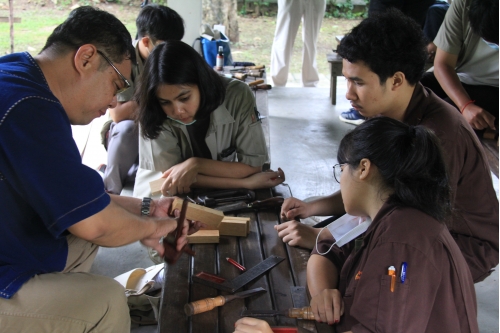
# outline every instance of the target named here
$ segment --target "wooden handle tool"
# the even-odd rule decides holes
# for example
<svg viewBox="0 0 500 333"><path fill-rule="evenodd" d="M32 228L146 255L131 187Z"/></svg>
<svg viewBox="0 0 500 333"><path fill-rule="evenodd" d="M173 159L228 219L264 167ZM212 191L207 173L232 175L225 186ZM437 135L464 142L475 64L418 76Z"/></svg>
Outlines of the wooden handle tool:
<svg viewBox="0 0 500 333"><path fill-rule="evenodd" d="M244 317L246 316L251 317L270 317L278 315L285 316L290 318L294 318L308 320L314 320L315 318L313 313L311 307L304 307L302 308L291 308L287 310L246 310L242 311L241 316Z"/></svg>
<svg viewBox="0 0 500 333"><path fill-rule="evenodd" d="M226 303L238 298L243 298L251 296L260 293L267 291L261 287L258 288L252 289L242 292L231 295L223 295L212 298L208 298L186 304L184 310L187 316L191 316L197 314L209 311Z"/></svg>
<svg viewBox="0 0 500 333"><path fill-rule="evenodd" d="M305 307L301 308L290 308L288 311L288 317L293 318L309 320L314 320L315 318L313 313L311 307Z"/></svg>
<svg viewBox="0 0 500 333"><path fill-rule="evenodd" d="M261 84L265 82L263 79L261 79L251 82L248 83L248 84L250 87L255 86Z"/></svg>

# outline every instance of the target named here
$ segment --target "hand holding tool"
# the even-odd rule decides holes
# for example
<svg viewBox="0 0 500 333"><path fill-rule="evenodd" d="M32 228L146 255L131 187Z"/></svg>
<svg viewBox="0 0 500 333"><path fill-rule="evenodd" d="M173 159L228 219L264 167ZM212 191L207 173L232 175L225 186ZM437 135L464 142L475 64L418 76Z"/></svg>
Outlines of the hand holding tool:
<svg viewBox="0 0 500 333"><path fill-rule="evenodd" d="M311 307L305 307L301 308L291 308L287 310L243 310L240 317L269 317L278 315L285 316L291 318L303 319L308 320L316 320L313 313Z"/></svg>
<svg viewBox="0 0 500 333"><path fill-rule="evenodd" d="M180 252L176 250L177 241L180 237L182 232L183 224L184 220L185 220L188 203L187 199L184 199L180 213L180 214L177 220L177 227L175 231L175 236L171 238L169 237L164 237L163 240L164 250L165 248L164 255L164 261L171 265L175 263L179 259L183 252L185 252L189 255L194 256L195 252L190 249L186 244Z"/></svg>
<svg viewBox="0 0 500 333"><path fill-rule="evenodd" d="M187 316L191 316L197 314L209 311L216 307L224 305L226 303L239 298L244 298L258 294L266 291L264 288L260 287L230 295L222 295L212 298L208 298L186 304L184 310Z"/></svg>
<svg viewBox="0 0 500 333"><path fill-rule="evenodd" d="M240 202L232 204L216 207L213 209L225 212L223 213L246 209L259 208L269 208L280 207L284 201L284 197L274 197L266 199L262 200L258 200L253 202L248 203L244 202Z"/></svg>

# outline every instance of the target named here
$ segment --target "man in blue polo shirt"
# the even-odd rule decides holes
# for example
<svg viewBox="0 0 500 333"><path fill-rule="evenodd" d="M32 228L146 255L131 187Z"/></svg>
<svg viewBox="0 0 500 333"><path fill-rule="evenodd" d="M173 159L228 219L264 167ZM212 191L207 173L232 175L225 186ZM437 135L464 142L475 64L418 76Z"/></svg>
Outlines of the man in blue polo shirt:
<svg viewBox="0 0 500 333"><path fill-rule="evenodd" d="M111 14L91 7L81 7L72 11L66 20L54 30L40 54L34 57L27 53L12 54L0 58L0 235L0 327L3 332L128 332L130 323L125 295L121 286L112 279L87 273L99 246L115 247L138 241L163 253L160 238L175 230L177 222L167 215L172 200L153 201L109 195L105 192L102 179L97 172L83 165L76 145L72 137L71 125L83 125L104 114L107 109L116 105L116 94L130 86L128 81L135 55L130 36L123 24ZM184 245L188 222L184 221L183 235L176 245L178 250Z"/></svg>

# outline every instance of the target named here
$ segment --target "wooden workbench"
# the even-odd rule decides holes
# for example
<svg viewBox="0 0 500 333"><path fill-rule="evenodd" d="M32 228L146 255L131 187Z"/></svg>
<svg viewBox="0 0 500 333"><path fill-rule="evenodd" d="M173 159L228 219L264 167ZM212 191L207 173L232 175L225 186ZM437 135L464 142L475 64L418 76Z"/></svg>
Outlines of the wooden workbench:
<svg viewBox="0 0 500 333"><path fill-rule="evenodd" d="M250 218L250 234L246 237L220 236L220 244L194 244L189 246L196 252L196 257L188 257L185 253L176 264L169 267L166 273L160 308L159 323L159 332L164 333L212 333L233 332L235 323L244 308L256 310L283 310L294 307L291 287L306 286L306 266L310 251L302 249L290 247L282 242L273 227L279 222L279 208L270 210L248 211L237 214ZM225 294L216 289L197 283L193 283L191 279L192 275L202 271L220 276L230 280L240 275L240 271L226 261L225 257L231 257L249 269L272 255L284 257L284 260L265 274L249 283L239 291L260 287L267 289L266 293L244 299L236 299L225 305L204 313L188 317L184 314L184 305L189 302ZM330 326L312 321L297 320L280 316L265 318L273 326L299 326L314 332L334 332ZM291 197L290 189L284 184L272 189L256 191L256 199L264 199L273 196ZM308 298L304 298L306 305L308 305Z"/></svg>

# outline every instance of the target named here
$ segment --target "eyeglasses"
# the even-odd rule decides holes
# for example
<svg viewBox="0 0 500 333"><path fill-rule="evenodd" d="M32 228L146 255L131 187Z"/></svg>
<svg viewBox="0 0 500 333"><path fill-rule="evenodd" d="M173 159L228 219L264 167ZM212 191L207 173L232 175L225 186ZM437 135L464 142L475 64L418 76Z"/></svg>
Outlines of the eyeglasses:
<svg viewBox="0 0 500 333"><path fill-rule="evenodd" d="M131 87L131 85L127 79L125 78L111 61L104 53L99 50L97 50L97 53L101 55L109 64L116 72L123 81L124 81L125 85L123 88L117 90L116 93L117 94L118 94L122 93Z"/></svg>
<svg viewBox="0 0 500 333"><path fill-rule="evenodd" d="M342 163L344 164L337 164L333 166L333 174L335 179L339 184L340 182L340 181L342 170L342 166L343 166L347 163Z"/></svg>

